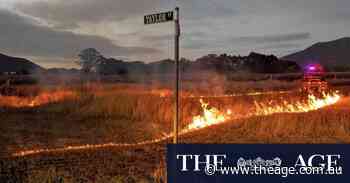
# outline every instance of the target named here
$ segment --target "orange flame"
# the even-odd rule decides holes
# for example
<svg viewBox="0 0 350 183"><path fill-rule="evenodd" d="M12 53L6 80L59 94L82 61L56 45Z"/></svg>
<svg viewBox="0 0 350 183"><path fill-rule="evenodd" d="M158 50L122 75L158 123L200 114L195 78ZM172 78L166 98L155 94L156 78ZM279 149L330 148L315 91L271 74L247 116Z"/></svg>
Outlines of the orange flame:
<svg viewBox="0 0 350 183"><path fill-rule="evenodd" d="M76 97L76 93L72 91L62 90L58 91L50 92L44 92L35 97L28 97L8 96L1 96L0 94L0 106L12 107L16 108L27 107L35 107L50 103L61 101L67 98L71 98Z"/></svg>
<svg viewBox="0 0 350 183"><path fill-rule="evenodd" d="M305 103L299 102L293 103L289 103L285 100L282 104L276 105L255 102L256 112L249 113L242 117L269 115L277 113L299 113L312 111L320 109L327 106L332 105L336 103L340 100L340 96L337 92L330 94L323 94L324 97L318 98L314 95L310 94L306 102ZM208 107L209 104L204 102L200 98L201 107L202 105L203 114L198 116L193 117L192 122L188 125L187 130L192 130L199 129L207 127L225 122L233 118L232 111L228 110L225 112L220 111L216 108L212 107L212 108Z"/></svg>
<svg viewBox="0 0 350 183"><path fill-rule="evenodd" d="M269 115L277 113L299 113L312 111L320 109L327 106L332 105L336 103L340 100L341 96L336 93L328 94L323 94L322 98L318 98L314 95L310 94L308 97L307 102L304 103L300 102L293 103L289 103L286 101L283 102L283 104L271 106L268 104L261 103L261 104L255 102L256 108L257 108L255 116L256 115Z"/></svg>
<svg viewBox="0 0 350 183"><path fill-rule="evenodd" d="M211 107L213 108L208 107L209 104L204 102L201 98L200 100L201 106L203 110L203 115L196 116L193 118L193 122L187 127L190 129L198 129L207 127L212 125L221 123L226 121L230 119L230 115L232 114L231 110L227 110L226 113L220 112L217 108Z"/></svg>

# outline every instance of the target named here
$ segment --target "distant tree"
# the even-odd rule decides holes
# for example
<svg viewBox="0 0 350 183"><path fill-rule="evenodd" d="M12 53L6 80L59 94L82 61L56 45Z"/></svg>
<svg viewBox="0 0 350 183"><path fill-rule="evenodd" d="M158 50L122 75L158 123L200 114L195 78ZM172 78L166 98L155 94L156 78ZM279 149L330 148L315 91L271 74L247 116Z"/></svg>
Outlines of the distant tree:
<svg viewBox="0 0 350 183"><path fill-rule="evenodd" d="M78 65L81 66L81 70L86 73L92 72L95 68L96 69L100 62L103 61L104 58L100 52L93 48L88 48L81 51L78 56L79 56L79 60L77 62Z"/></svg>

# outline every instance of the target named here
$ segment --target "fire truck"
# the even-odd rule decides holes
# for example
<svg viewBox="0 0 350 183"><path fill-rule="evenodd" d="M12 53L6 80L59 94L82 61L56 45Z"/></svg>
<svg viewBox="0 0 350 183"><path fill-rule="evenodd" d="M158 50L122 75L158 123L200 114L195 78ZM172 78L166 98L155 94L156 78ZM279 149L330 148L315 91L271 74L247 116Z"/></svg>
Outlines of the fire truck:
<svg viewBox="0 0 350 183"><path fill-rule="evenodd" d="M323 93L327 91L328 89L328 84L326 80L324 68L319 64L309 64L304 68L303 79L303 91L309 93Z"/></svg>

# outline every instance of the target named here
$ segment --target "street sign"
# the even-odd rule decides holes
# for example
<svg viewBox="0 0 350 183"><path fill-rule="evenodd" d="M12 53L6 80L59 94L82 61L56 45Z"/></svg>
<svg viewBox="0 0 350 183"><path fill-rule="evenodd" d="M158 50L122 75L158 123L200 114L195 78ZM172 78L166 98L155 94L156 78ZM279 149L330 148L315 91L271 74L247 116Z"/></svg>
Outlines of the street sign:
<svg viewBox="0 0 350 183"><path fill-rule="evenodd" d="M161 13L148 15L144 16L144 24L148 25L149 24L153 24L166 22L173 21L174 19L174 12L172 11L168 11L170 12L163 12Z"/></svg>

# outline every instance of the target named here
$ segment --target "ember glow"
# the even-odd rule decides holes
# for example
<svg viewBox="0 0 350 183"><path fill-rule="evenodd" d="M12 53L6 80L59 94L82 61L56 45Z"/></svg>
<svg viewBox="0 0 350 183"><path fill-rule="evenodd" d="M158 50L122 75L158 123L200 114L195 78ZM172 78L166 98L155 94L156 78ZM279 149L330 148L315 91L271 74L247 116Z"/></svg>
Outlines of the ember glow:
<svg viewBox="0 0 350 183"><path fill-rule="evenodd" d="M250 96L268 95L275 94L285 94L292 93L295 91L267 91L263 92L259 92L241 93L226 94L220 95L205 95L207 96L197 95L190 94L188 95L184 95L183 98L218 98L233 97Z"/></svg>
<svg viewBox="0 0 350 183"><path fill-rule="evenodd" d="M49 149L49 148L38 149L26 150L17 152L12 154L12 156L16 157L20 157L38 154L45 153L52 153L63 152L72 151L85 150L94 149L109 148L118 147L116 148L127 147L135 147L149 145L159 143L168 139L172 137L172 135L166 135L162 137L157 139L143 141L135 143L129 143L131 144L125 143L116 143L110 142L112 143L98 144L90 144L74 146L68 146L60 148L53 148Z"/></svg>
<svg viewBox="0 0 350 183"><path fill-rule="evenodd" d="M72 91L64 90L57 90L59 91L48 92L44 92L34 97L27 97L7 96L1 96L0 94L0 106L11 107L17 108L30 107L35 107L51 103L58 102L64 100L68 98L72 98L76 97L76 93Z"/></svg>

